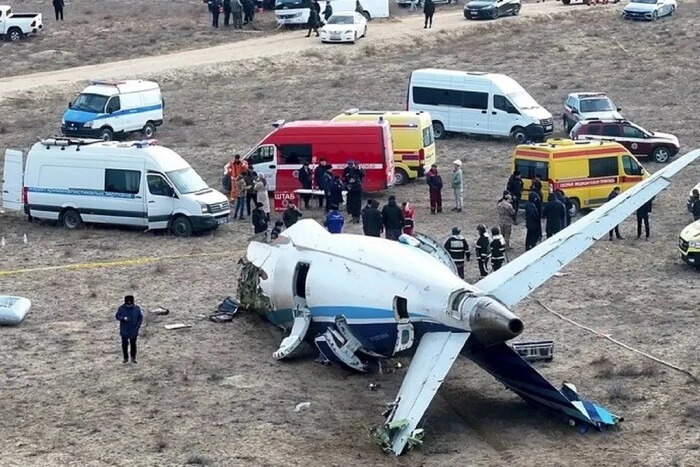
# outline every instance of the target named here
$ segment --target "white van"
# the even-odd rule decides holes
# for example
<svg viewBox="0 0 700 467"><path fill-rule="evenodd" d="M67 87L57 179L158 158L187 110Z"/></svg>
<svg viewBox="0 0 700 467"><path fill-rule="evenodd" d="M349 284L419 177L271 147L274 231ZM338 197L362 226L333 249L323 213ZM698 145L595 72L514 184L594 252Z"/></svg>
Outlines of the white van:
<svg viewBox="0 0 700 467"><path fill-rule="evenodd" d="M92 80L90 85L70 104L62 119L61 130L63 135L90 138L98 138L108 142L118 135L122 136L130 133L141 132L145 138L153 138L157 128L163 124L163 116L164 104L158 84L152 81L136 80Z"/></svg>
<svg viewBox="0 0 700 467"><path fill-rule="evenodd" d="M34 218L60 222L68 229L78 228L85 222L145 227L149 230L168 229L176 236L186 237L197 231L211 230L229 222L230 206L225 195L209 187L185 160L174 151L156 144L155 140L136 142L104 142L100 140L83 140L57 137L43 140L31 146L24 168L22 151L7 150L5 154L3 197L3 207L8 210L24 210L30 221Z"/></svg>
<svg viewBox="0 0 700 467"><path fill-rule="evenodd" d="M443 139L450 132L510 137L520 144L529 141L543 141L553 133L553 121L552 114L542 107L514 79L502 74L455 71L439 69L420 69L412 72L409 81L406 111L428 111L432 116L435 139Z"/></svg>
<svg viewBox="0 0 700 467"><path fill-rule="evenodd" d="M305 26L308 22L309 15L311 4L311 0L275 0L275 14L278 25L300 25ZM362 14L369 20L376 18L389 18L389 0L359 0L363 9ZM356 11L356 0L329 0L334 14L344 12ZM319 0L322 19L326 4L326 0Z"/></svg>

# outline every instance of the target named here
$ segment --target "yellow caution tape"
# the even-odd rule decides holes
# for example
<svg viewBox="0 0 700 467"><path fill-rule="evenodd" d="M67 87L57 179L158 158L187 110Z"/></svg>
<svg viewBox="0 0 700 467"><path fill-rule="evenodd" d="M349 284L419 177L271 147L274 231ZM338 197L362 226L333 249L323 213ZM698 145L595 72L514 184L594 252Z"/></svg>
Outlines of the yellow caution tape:
<svg viewBox="0 0 700 467"><path fill-rule="evenodd" d="M179 255L172 255L157 257L148 257L89 263L68 264L62 265L32 268L9 270L0 270L0 276L4 276L34 272L60 270L72 270L111 267L136 266L166 260L185 259L207 257L213 257L232 256L240 252L234 251L226 251L228 252L191 254Z"/></svg>

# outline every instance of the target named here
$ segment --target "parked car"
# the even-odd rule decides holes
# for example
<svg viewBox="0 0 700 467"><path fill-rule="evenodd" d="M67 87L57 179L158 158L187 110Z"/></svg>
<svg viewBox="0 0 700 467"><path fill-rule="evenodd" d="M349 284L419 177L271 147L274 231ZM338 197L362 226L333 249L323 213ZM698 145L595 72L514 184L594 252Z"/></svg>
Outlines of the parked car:
<svg viewBox="0 0 700 467"><path fill-rule="evenodd" d="M622 15L623 19L636 19L654 21L661 17L669 15L673 15L677 7L677 0L630 0L630 3L624 7Z"/></svg>
<svg viewBox="0 0 700 467"><path fill-rule="evenodd" d="M467 3L464 8L464 17L469 20L474 19L496 19L500 16L509 15L515 16L519 14L522 4L522 0L474 0Z"/></svg>
<svg viewBox="0 0 700 467"><path fill-rule="evenodd" d="M365 37L367 30L367 20L364 15L356 12L344 12L332 15L324 26L320 30L320 34L321 42L350 42L355 43L361 37Z"/></svg>
<svg viewBox="0 0 700 467"><path fill-rule="evenodd" d="M594 119L622 119L623 117L619 112L622 108L616 107L613 102L605 93L599 92L581 92L577 93L570 93L565 100L563 114L563 124L566 132L569 133L576 123L581 120Z"/></svg>
<svg viewBox="0 0 700 467"><path fill-rule="evenodd" d="M43 29L42 13L13 13L10 5L0 5L0 37L5 37L11 41L15 42L31 34L35 34Z"/></svg>
<svg viewBox="0 0 700 467"><path fill-rule="evenodd" d="M579 139L613 141L620 143L635 156L648 157L658 163L666 163L679 152L680 147L678 138L673 135L648 131L641 127L624 119L611 119L607 120L593 119L594 120L581 121L575 125L571 132L572 139Z"/></svg>

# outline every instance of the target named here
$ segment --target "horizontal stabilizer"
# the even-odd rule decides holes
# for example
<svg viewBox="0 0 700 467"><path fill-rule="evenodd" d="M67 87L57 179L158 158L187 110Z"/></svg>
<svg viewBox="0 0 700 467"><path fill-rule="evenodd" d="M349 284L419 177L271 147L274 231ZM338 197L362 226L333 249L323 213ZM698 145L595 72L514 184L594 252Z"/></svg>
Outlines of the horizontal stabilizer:
<svg viewBox="0 0 700 467"><path fill-rule="evenodd" d="M488 347L477 347L464 354L528 403L541 408L558 413L577 425L592 426L600 430L605 426L613 426L618 424L622 418L612 414L605 409L590 401L580 399L573 384L565 383L561 391L556 388L514 350L504 343Z"/></svg>

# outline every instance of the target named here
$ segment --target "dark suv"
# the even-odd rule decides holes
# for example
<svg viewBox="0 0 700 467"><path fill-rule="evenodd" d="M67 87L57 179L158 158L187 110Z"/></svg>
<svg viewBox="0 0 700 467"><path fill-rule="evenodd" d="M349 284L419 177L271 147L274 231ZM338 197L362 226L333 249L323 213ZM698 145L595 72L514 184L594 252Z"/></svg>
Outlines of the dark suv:
<svg viewBox="0 0 700 467"><path fill-rule="evenodd" d="M658 163L666 163L679 152L680 147L678 138L674 135L647 131L641 127L623 119L591 119L578 122L569 133L572 139L581 139L615 141L627 148L630 153L638 157L648 157Z"/></svg>

